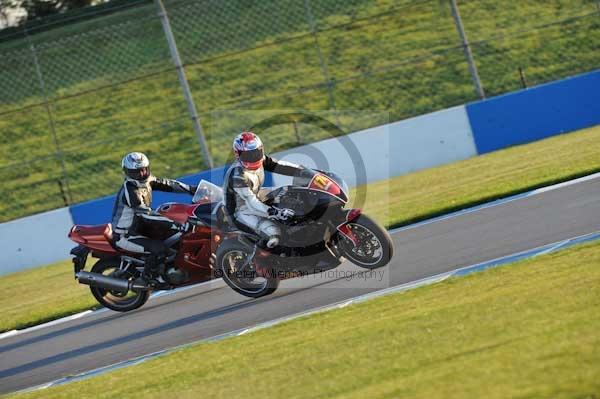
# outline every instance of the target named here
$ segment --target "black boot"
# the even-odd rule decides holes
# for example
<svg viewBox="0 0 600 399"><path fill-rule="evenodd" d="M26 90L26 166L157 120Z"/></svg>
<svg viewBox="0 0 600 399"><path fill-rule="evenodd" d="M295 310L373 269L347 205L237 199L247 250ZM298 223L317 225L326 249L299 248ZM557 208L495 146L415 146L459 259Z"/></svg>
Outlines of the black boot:
<svg viewBox="0 0 600 399"><path fill-rule="evenodd" d="M146 260L142 277L149 285L156 289L165 289L170 286L165 277L166 267L165 263L166 257L161 255L150 255Z"/></svg>
<svg viewBox="0 0 600 399"><path fill-rule="evenodd" d="M158 260L156 255L151 254L145 259L144 268L142 275L142 277L143 277L148 280L152 279L158 270Z"/></svg>

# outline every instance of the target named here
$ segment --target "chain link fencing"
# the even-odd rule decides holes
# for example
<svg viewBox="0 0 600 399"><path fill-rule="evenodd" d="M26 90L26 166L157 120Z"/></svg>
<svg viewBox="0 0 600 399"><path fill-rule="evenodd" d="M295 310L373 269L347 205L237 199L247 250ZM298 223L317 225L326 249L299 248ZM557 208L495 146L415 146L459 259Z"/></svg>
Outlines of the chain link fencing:
<svg viewBox="0 0 600 399"><path fill-rule="evenodd" d="M235 133L248 126L215 110L259 111L289 109L313 111L332 111L342 132L351 132L383 123L362 111L384 111L395 121L478 99L448 0L274 0L262 1L170 0L165 5L214 164L224 164L230 155L230 142ZM206 167L170 53L155 2L141 2L133 7L115 10L51 27L39 25L0 37L0 177L3 182L0 222L114 193L121 183L120 159L128 151L143 151L149 155L156 175L174 177L200 171ZM490 0L463 0L458 5L484 91L487 97L597 69L600 65L600 6L596 0L529 0L512 4ZM276 137L264 137L268 150L279 150L330 137L299 123Z"/></svg>

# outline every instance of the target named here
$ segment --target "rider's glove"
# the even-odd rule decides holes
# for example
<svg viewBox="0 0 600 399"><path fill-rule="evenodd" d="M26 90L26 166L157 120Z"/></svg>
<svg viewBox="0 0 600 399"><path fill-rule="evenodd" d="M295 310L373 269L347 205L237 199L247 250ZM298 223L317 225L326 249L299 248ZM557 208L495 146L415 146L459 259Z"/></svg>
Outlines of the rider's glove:
<svg viewBox="0 0 600 399"><path fill-rule="evenodd" d="M285 208L270 207L268 211L269 217L273 219L284 221L295 216L295 212L291 209Z"/></svg>

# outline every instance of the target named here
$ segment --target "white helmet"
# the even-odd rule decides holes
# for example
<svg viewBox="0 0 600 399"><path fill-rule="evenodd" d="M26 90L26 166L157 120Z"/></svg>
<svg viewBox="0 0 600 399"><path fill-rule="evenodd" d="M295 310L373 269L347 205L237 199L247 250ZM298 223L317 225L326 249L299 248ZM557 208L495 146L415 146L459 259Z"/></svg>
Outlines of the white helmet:
<svg viewBox="0 0 600 399"><path fill-rule="evenodd" d="M150 175L150 171L149 167L150 165L148 157L144 154L140 152L131 152L126 155L122 160L122 167L124 172L126 176L132 179L139 181L145 181Z"/></svg>

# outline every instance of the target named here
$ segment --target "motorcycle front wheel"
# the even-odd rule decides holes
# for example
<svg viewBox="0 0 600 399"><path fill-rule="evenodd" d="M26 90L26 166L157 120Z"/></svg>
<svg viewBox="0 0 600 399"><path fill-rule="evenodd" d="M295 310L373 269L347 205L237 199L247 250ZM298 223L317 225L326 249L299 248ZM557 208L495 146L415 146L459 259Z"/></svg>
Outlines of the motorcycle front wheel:
<svg viewBox="0 0 600 399"><path fill-rule="evenodd" d="M223 279L232 289L240 294L248 297L257 298L271 294L277 289L280 281L276 278L267 278L259 276L255 272L253 263L247 260L252 255L248 247L233 239L222 242L216 253L216 265Z"/></svg>
<svg viewBox="0 0 600 399"><path fill-rule="evenodd" d="M340 234L339 244L342 250L343 256L358 266L368 269L376 269L387 265L393 256L394 248L391 237L386 230L366 215L361 215L356 219L347 225L358 241L356 245L348 238Z"/></svg>
<svg viewBox="0 0 600 399"><path fill-rule="evenodd" d="M135 291L131 290L127 292L114 291L94 286L89 286L92 294L100 304L114 311L125 312L139 308L146 303L150 295L150 291ZM98 273L107 276L115 277L119 270L120 262L118 258L110 258L106 259L100 259L91 269L91 273ZM129 274L119 275L118 278L129 279L137 277Z"/></svg>

